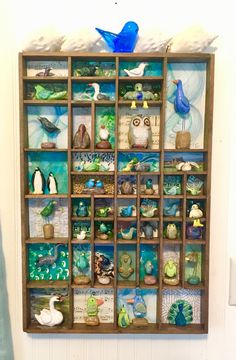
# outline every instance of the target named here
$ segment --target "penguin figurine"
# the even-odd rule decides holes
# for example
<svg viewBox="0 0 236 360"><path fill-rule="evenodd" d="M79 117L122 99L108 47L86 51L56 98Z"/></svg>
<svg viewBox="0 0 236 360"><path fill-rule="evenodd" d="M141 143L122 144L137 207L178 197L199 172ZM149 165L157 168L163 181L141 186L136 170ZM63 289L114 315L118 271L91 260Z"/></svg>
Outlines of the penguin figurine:
<svg viewBox="0 0 236 360"><path fill-rule="evenodd" d="M42 194L44 193L45 187L45 178L39 167L36 167L34 172L32 176L31 182L33 190L33 194L38 194L36 195Z"/></svg>
<svg viewBox="0 0 236 360"><path fill-rule="evenodd" d="M47 186L50 194L57 194L58 192L58 190L57 181L52 172L50 172L47 179Z"/></svg>

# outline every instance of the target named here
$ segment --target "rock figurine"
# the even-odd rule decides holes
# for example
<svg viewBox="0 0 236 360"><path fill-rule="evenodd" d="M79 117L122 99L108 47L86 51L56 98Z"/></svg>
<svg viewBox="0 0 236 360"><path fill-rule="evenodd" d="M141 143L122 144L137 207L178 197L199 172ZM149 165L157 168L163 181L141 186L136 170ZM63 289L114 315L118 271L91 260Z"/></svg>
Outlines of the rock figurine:
<svg viewBox="0 0 236 360"><path fill-rule="evenodd" d="M84 124L80 124L77 131L74 136L73 143L73 147L75 148L82 149L86 149L90 147L90 138L89 133L88 133L85 125Z"/></svg>
<svg viewBox="0 0 236 360"><path fill-rule="evenodd" d="M128 137L129 143L131 148L142 148L146 149L152 147L152 133L150 119L148 116L136 115L131 119L131 121L129 126Z"/></svg>

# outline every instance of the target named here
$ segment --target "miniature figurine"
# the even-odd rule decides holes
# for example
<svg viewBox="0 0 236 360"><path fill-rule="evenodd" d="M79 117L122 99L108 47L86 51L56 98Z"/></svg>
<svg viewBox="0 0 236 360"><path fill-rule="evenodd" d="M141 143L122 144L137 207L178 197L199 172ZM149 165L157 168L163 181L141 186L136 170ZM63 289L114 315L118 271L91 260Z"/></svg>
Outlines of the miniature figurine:
<svg viewBox="0 0 236 360"><path fill-rule="evenodd" d="M58 188L57 181L52 172L50 172L48 176L47 182L47 186L50 194L57 194L58 192Z"/></svg>
<svg viewBox="0 0 236 360"><path fill-rule="evenodd" d="M143 222L141 226L140 225L140 229L144 234L146 239L150 240L153 239L153 231L156 231L157 230L157 226L154 226L156 225L149 223L151 222Z"/></svg>
<svg viewBox="0 0 236 360"><path fill-rule="evenodd" d="M194 167L198 169L199 169L199 165L195 162L181 162L176 165L176 168L179 172L180 170L183 171L191 171L192 169L192 167Z"/></svg>
<svg viewBox="0 0 236 360"><path fill-rule="evenodd" d="M104 194L105 192L104 185L102 181L100 180L91 179L87 180L85 184L85 188L83 189L82 193L89 194ZM95 166L97 165L95 162ZM93 163L92 165L94 165Z"/></svg>
<svg viewBox="0 0 236 360"><path fill-rule="evenodd" d="M150 218L154 217L158 209L157 207L149 205L144 205L142 204L140 208L140 213L142 217L145 217Z"/></svg>
<svg viewBox="0 0 236 360"><path fill-rule="evenodd" d="M131 240L133 237L134 233L136 230L136 228L134 227L130 227L130 229L129 229L125 231L124 231L122 227L120 229L120 233L123 239L126 240Z"/></svg>
<svg viewBox="0 0 236 360"><path fill-rule="evenodd" d="M145 317L145 316L147 312L147 308L144 300L141 294L138 290L136 290L136 294L134 298L125 300L128 304L132 304L134 316L135 316L135 319L133 319L132 324L135 326L148 326L148 321Z"/></svg>
<svg viewBox="0 0 236 360"><path fill-rule="evenodd" d="M84 240L86 237L86 231L85 230L81 230L76 236L78 240Z"/></svg>
<svg viewBox="0 0 236 360"><path fill-rule="evenodd" d="M146 195L150 195L154 194L153 184L152 179L151 180L150 178L146 180L145 187L145 193Z"/></svg>
<svg viewBox="0 0 236 360"><path fill-rule="evenodd" d="M78 69L75 69L74 72L74 76L78 76L85 77L95 76L96 75L95 73L97 69L97 66L93 65L89 65L89 64L85 66Z"/></svg>
<svg viewBox="0 0 236 360"><path fill-rule="evenodd" d="M57 261L58 257L58 248L63 244L57 244L54 248L54 255L39 256L37 260L36 265L38 267L40 267L44 265L52 265Z"/></svg>
<svg viewBox="0 0 236 360"><path fill-rule="evenodd" d="M37 73L36 74L37 77L46 77L55 76L55 74L53 73L51 73L52 68L51 67L47 67L43 70L45 71L41 71Z"/></svg>
<svg viewBox="0 0 236 360"><path fill-rule="evenodd" d="M164 266L164 277L163 282L168 285L177 285L179 282L179 280L177 276L177 266L176 262L172 259L168 259Z"/></svg>
<svg viewBox="0 0 236 360"><path fill-rule="evenodd" d="M99 325L98 308L98 307L104 303L104 300L102 299L97 299L93 296L92 295L88 298L87 303L87 317L85 317L85 321L86 325L92 326L96 326Z"/></svg>
<svg viewBox="0 0 236 360"><path fill-rule="evenodd" d="M41 123L42 126L42 128L48 135L48 141L46 142L41 143L41 148L50 149L54 148L56 147L56 143L53 141L49 141L49 136L54 137L60 133L61 131L55 124L50 121L45 117L40 116L36 119Z"/></svg>
<svg viewBox="0 0 236 360"><path fill-rule="evenodd" d="M124 305L120 308L120 310L118 316L118 326L124 328L128 327L129 326L131 322L130 321L129 316L126 309Z"/></svg>
<svg viewBox="0 0 236 360"><path fill-rule="evenodd" d="M178 235L178 231L176 225L173 223L171 223L167 225L166 232L166 236L168 239L172 239L172 240L176 239Z"/></svg>
<svg viewBox="0 0 236 360"><path fill-rule="evenodd" d="M120 214L118 214L122 217L132 217L133 210L134 212L136 208L134 207L136 206L131 205L130 206L124 207L120 209Z"/></svg>
<svg viewBox="0 0 236 360"><path fill-rule="evenodd" d="M192 306L190 303L185 300L178 299L175 303L172 304L168 314L168 319L170 324L176 325L179 326L183 326L187 325L191 323L193 319L193 315Z"/></svg>
<svg viewBox="0 0 236 360"><path fill-rule="evenodd" d="M138 172L148 172L150 169L150 165L149 163L139 162L138 163L134 165L135 170Z"/></svg>
<svg viewBox="0 0 236 360"><path fill-rule="evenodd" d="M193 271L192 275L188 277L187 282L192 285L198 285L200 282L200 278L197 274L198 260L198 253L196 252L190 252L192 253L188 253L185 257L185 261L191 265L193 266Z"/></svg>
<svg viewBox="0 0 236 360"><path fill-rule="evenodd" d="M33 194L38 194L36 195L43 194L44 192L45 186L46 180L45 182L45 178L42 172L39 167L36 167L34 172L32 176L31 182L33 190Z"/></svg>
<svg viewBox="0 0 236 360"><path fill-rule="evenodd" d="M128 70L126 69L122 70L130 77L139 77L143 76L145 69L146 66L148 66L148 63L144 62L141 62L138 66L138 67Z"/></svg>
<svg viewBox="0 0 236 360"><path fill-rule="evenodd" d="M43 325L51 327L58 325L60 325L63 321L63 313L55 309L54 304L56 302L60 302L64 300L65 299L61 296L53 296L50 298L49 305L49 309L44 308L44 309L41 310L39 315L35 313L35 317L38 322L42 325Z"/></svg>
<svg viewBox="0 0 236 360"><path fill-rule="evenodd" d="M155 276L153 276L153 269L154 267L151 261L149 260L148 259L144 265L145 273L144 279L144 283L147 285L152 285L156 284L157 280Z"/></svg>
<svg viewBox="0 0 236 360"><path fill-rule="evenodd" d="M193 204L190 211L189 216L189 217L194 219L194 221L193 226L196 227L202 227L205 225L201 224L201 223L200 219L203 217L203 213L201 209L198 208L200 207L196 204Z"/></svg>
<svg viewBox="0 0 236 360"><path fill-rule="evenodd" d="M95 180L93 179L88 179L90 180L86 181L85 186L86 188L91 189L95 187Z"/></svg>
<svg viewBox="0 0 236 360"><path fill-rule="evenodd" d="M103 285L107 285L111 282L111 278L114 278L114 265L109 258L105 256L105 255L98 252L96 252L95 255L95 267L94 271L96 275L98 282Z"/></svg>
<svg viewBox="0 0 236 360"><path fill-rule="evenodd" d="M126 180L124 181L123 181L120 188L121 192L121 194L127 195L129 194L133 194L134 192L134 188L132 183L130 182L132 181Z"/></svg>
<svg viewBox="0 0 236 360"><path fill-rule="evenodd" d="M133 148L145 148L143 149L151 148L152 144L152 133L150 119L148 116L139 115L135 115L131 120L130 122L128 136L129 143L132 149Z"/></svg>
<svg viewBox="0 0 236 360"><path fill-rule="evenodd" d="M73 143L73 147L75 148L82 149L86 149L90 147L90 137L89 133L88 133L85 125L84 124L80 124L77 131L76 132L74 136Z"/></svg>
<svg viewBox="0 0 236 360"><path fill-rule="evenodd" d="M117 34L97 28L96 29L103 38L107 44L111 49L114 52L133 52L134 49L136 44L139 27L138 26L135 22L131 21L127 22L126 22L121 31Z"/></svg>
<svg viewBox="0 0 236 360"><path fill-rule="evenodd" d="M35 88L35 92L34 99L39 100L59 100L66 99L67 95L67 91L66 90L62 91L58 91L58 92L46 89L46 88L41 85L38 84L34 86Z"/></svg>
<svg viewBox="0 0 236 360"><path fill-rule="evenodd" d="M174 216L176 216L174 217L180 216L179 205L178 203L172 203L172 204L165 206L164 205L163 212L165 216Z"/></svg>
<svg viewBox="0 0 236 360"><path fill-rule="evenodd" d="M87 217L89 213L88 211L88 207L83 200L81 200L78 205L78 208L76 210L76 215L79 217Z"/></svg>
<svg viewBox="0 0 236 360"><path fill-rule="evenodd" d="M103 218L110 216L108 215L112 212L112 208L110 207L99 207L101 208L97 208L95 212L95 215L98 217L105 217Z"/></svg>
<svg viewBox="0 0 236 360"><path fill-rule="evenodd" d="M99 227L99 229L96 235L97 235L98 238L102 240L107 240L109 236L107 235L109 234L107 234L109 230L108 226L105 223L101 223Z"/></svg>
<svg viewBox="0 0 236 360"><path fill-rule="evenodd" d="M201 227L190 225L187 225L187 229L186 234L187 232L187 238L190 239L202 239L203 235L203 226ZM201 225L203 225L202 223Z"/></svg>
<svg viewBox="0 0 236 360"><path fill-rule="evenodd" d="M186 187L187 192L191 194L192 195L199 195L202 191L202 189L204 182L200 179L192 175L190 175L187 180Z"/></svg>
<svg viewBox="0 0 236 360"><path fill-rule="evenodd" d="M53 200L52 200L48 202L48 203L42 210L40 213L40 214L43 218L47 218L48 223L44 224L43 227L44 238L47 239L52 239L54 236L54 228L53 224L49 224L49 216L51 216L55 209L55 204L56 206L57 202Z"/></svg>
<svg viewBox="0 0 236 360"><path fill-rule="evenodd" d="M100 85L97 83L89 83L91 84L87 84L92 87L93 87L94 91L93 100L97 101L100 100L109 100L110 98L109 96L105 94L100 92Z"/></svg>
<svg viewBox="0 0 236 360"><path fill-rule="evenodd" d="M112 148L111 144L108 140L110 136L110 134L105 125L101 125L100 128L99 132L99 136L101 140L100 142L96 144L96 148L101 149L110 149Z"/></svg>
<svg viewBox="0 0 236 360"><path fill-rule="evenodd" d="M119 261L119 265L118 270L119 274L122 278L127 279L133 274L134 270L134 269L132 266L132 260L129 254L125 252L123 252L120 256Z"/></svg>

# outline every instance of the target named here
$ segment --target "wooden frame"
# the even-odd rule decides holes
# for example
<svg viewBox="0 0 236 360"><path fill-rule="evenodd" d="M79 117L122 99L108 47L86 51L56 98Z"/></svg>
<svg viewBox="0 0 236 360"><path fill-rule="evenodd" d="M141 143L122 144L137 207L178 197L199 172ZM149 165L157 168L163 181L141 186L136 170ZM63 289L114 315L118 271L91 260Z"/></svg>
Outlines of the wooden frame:
<svg viewBox="0 0 236 360"><path fill-rule="evenodd" d="M195 54L147 53L143 54L135 53L128 54L122 53L78 53L74 52L56 53L40 53L27 52L19 54L20 108L21 162L21 208L22 230L23 310L23 330L32 333L146 333L200 334L208 332L208 303L209 273L210 207L212 132L214 79L214 55L208 54ZM127 287L132 288L145 287L139 280L139 262L140 244L145 243L138 233L136 242L130 241L136 248L136 279L134 283L119 283L116 269L113 283L107 287L114 289L114 322L110 324L101 324L97 326L88 326L73 322L73 293L75 288L82 287L73 283L72 268L73 258L73 245L78 243L78 240L73 238L72 229L70 225L72 221L72 200L78 197L88 198L88 195L73 195L72 178L79 174L72 169L72 156L74 152L82 152L82 150L73 149L72 139L73 135L72 123L73 119L73 109L77 106L90 108L92 121L91 148L83 152L95 152L95 115L97 106L114 106L117 120L121 106L130 106L131 101L120 100L118 92L119 84L124 81L139 82L140 78L119 77L119 63L121 61L160 61L163 65L163 75L159 77L142 77L142 80L153 81L162 81L162 100L148 102L150 106L160 107L160 142L158 150L150 150L160 155L160 170L154 174L159 176L159 194L153 197L159 200L159 238L154 240L146 240L146 243L155 244L159 252L158 275L158 283L150 288L157 290L157 300L156 323L144 328L138 328L131 325L126 328L119 328L117 322L117 289ZM205 177L205 191L203 195L193 197L205 201L205 238L198 240L188 240L184 231L182 231L182 239L172 240L165 239L163 233L164 227L163 204L166 197L163 192L164 170L164 155L169 152L200 152L204 155L205 169L199 173ZM200 149L185 150L165 149L164 142L167 75L167 63L206 63L206 85L204 147ZM49 105L54 104L67 106L68 112L68 149L60 149L46 150L28 148L28 131L26 117L27 105ZM68 193L53 195L35 195L29 193L27 153L32 152L47 153L61 152L66 154L68 167ZM72 84L81 81L93 82L94 77L75 78L72 73L72 63L75 59L94 60L114 60L116 69L116 75L108 80L115 82L115 101L98 101L86 102L73 100L72 93ZM29 223L28 200L38 198L65 198L68 202L68 238L58 238L47 241L41 238L30 238ZM69 253L69 279L64 281L29 281L28 266L28 256L27 245L45 242L67 244ZM69 312L67 324L50 328L32 324L31 317L30 290L37 288L64 288L68 289ZM200 289L201 307L200 323L183 326L170 325L161 321L163 295L165 289L176 290L180 289L191 290ZM114 268L117 269L117 253L120 242L117 236L118 217L116 211L119 198L135 199L137 207L137 229L139 229L140 221L140 199L153 196L142 195L137 191L137 195L128 195L122 196L117 194L117 176L124 174L118 171L117 167L118 155L118 120L116 122L115 136L116 141L114 150L104 151L114 153L115 161L115 168L113 174L115 181L115 188L114 195L91 195L91 227L92 275L90 287L95 288L102 287L94 280L94 253L95 245L102 242L95 239L94 219L94 203L97 197L112 198L114 202L114 243ZM45 100L30 100L25 98L25 83L36 82L65 82L68 87L68 100L49 101ZM50 60L65 60L68 64L68 77L35 78L26 75L26 60ZM191 286L186 283L184 275L185 250L187 244L197 244L202 246L204 258L202 264L202 280L199 285ZM164 246L170 243L178 245L180 249L180 285L169 287L162 282L164 261L163 256ZM178 196L182 203L183 211L181 222L183 230L188 220L186 213L187 200L193 198L185 192L188 174L195 174L191 171L181 174L184 189L183 194ZM138 189L140 182L140 177L147 173L135 173ZM108 78L102 77L95 77L96 81L106 82ZM107 175L103 171L89 174L92 175ZM137 150L125 150L133 153ZM176 220L170 217L170 221Z"/></svg>

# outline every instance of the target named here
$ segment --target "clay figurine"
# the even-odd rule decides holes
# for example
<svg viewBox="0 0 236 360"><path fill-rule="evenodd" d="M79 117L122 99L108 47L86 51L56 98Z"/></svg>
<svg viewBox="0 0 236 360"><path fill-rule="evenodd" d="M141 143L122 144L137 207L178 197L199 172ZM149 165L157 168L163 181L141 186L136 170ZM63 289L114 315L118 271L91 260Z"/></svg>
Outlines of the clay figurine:
<svg viewBox="0 0 236 360"><path fill-rule="evenodd" d="M128 180L124 180L121 185L120 190L121 190L121 194L127 195L129 194L133 194L134 192L134 188L132 183Z"/></svg>
<svg viewBox="0 0 236 360"><path fill-rule="evenodd" d="M140 213L142 217L150 218L154 217L158 209L157 207L151 206L147 206L141 205L140 209Z"/></svg>
<svg viewBox="0 0 236 360"><path fill-rule="evenodd" d="M107 235L109 234L107 234L109 230L108 226L104 223L101 223L99 227L99 229L96 235L99 239L103 240L107 240L109 236Z"/></svg>
<svg viewBox="0 0 236 360"><path fill-rule="evenodd" d="M131 69L127 70L129 69L124 69L123 71L130 77L139 77L143 76L145 69L146 66L148 66L148 63L144 62L141 62L138 66L138 67Z"/></svg>
<svg viewBox="0 0 236 360"><path fill-rule="evenodd" d="M150 178L146 180L145 187L145 193L146 195L150 195L154 194L153 184L152 179L151 180Z"/></svg>
<svg viewBox="0 0 236 360"><path fill-rule="evenodd" d="M197 274L198 260L198 253L196 252L190 252L192 253L188 253L185 257L185 261L190 264L193 268L193 272L191 276L188 277L187 282L191 285L198 285L200 282L200 278Z"/></svg>
<svg viewBox="0 0 236 360"><path fill-rule="evenodd" d="M134 270L134 269L132 266L132 260L129 254L125 252L121 254L119 260L119 265L118 270L119 274L122 278L127 279L133 274Z"/></svg>
<svg viewBox="0 0 236 360"><path fill-rule="evenodd" d="M179 280L177 276L177 266L176 262L172 259L168 259L164 266L164 277L163 282L168 285L177 285L179 282Z"/></svg>
<svg viewBox="0 0 236 360"><path fill-rule="evenodd" d="M98 282L103 285L107 285L110 284L111 280L111 278L114 278L114 265L110 259L106 256L105 255L98 252L96 252L95 255L95 266L94 271L96 275Z"/></svg>
<svg viewBox="0 0 236 360"><path fill-rule="evenodd" d="M129 318L129 316L126 309L124 305L120 308L120 310L118 316L118 326L122 328L125 328L129 326L131 322Z"/></svg>
<svg viewBox="0 0 236 360"><path fill-rule="evenodd" d="M204 182L200 179L192 175L190 175L187 180L186 187L187 192L191 194L192 195L199 195L202 191L202 189Z"/></svg>
<svg viewBox="0 0 236 360"><path fill-rule="evenodd" d="M156 284L157 280L155 276L153 276L153 269L154 267L151 261L149 260L148 259L144 265L145 273L144 279L144 283L147 285L152 285Z"/></svg>
<svg viewBox="0 0 236 360"><path fill-rule="evenodd" d="M85 125L84 124L80 124L77 131L74 136L73 143L73 147L75 148L82 149L86 149L90 147L90 137L89 133L88 133Z"/></svg>
<svg viewBox="0 0 236 360"><path fill-rule="evenodd" d="M178 235L178 231L176 225L173 223L171 223L167 225L166 232L166 236L168 239L172 239L172 240L176 239Z"/></svg>
<svg viewBox="0 0 236 360"><path fill-rule="evenodd" d="M136 230L136 228L134 227L130 227L130 229L124 231L122 227L120 229L120 233L123 239L127 240L131 240L133 237L134 233Z"/></svg>
<svg viewBox="0 0 236 360"><path fill-rule="evenodd" d="M34 86L35 88L35 94L33 98L37 100L59 100L66 99L67 97L67 92L66 90L62 91L55 91L46 89L46 88L39 84L38 84Z"/></svg>
<svg viewBox="0 0 236 360"><path fill-rule="evenodd" d="M138 290L136 290L136 294L134 298L125 300L128 304L132 304L133 312L135 319L132 320L132 324L135 326L139 327L140 326L148 326L148 321L145 317L145 316L147 313L147 307L145 302Z"/></svg>
<svg viewBox="0 0 236 360"><path fill-rule="evenodd" d="M195 168L198 169L199 169L199 165L195 162L181 162L176 165L176 169L179 171L191 171L193 166Z"/></svg>
<svg viewBox="0 0 236 360"><path fill-rule="evenodd" d="M54 303L57 302L61 302L65 299L61 296L53 296L50 298L49 305L49 309L44 308L44 309L41 310L39 315L35 313L35 317L38 322L42 325L48 326L51 327L58 325L60 325L63 321L63 315L60 311L55 309Z"/></svg>
<svg viewBox="0 0 236 360"><path fill-rule="evenodd" d="M142 149L142 148L146 149L152 147L152 134L150 118L147 116L140 115L136 115L131 119L129 127L128 136L129 143L131 148L138 148Z"/></svg>
<svg viewBox="0 0 236 360"><path fill-rule="evenodd" d="M54 248L54 255L39 256L37 260L36 265L37 267L41 267L45 265L52 265L57 261L58 257L58 248L63 244L57 244Z"/></svg>
<svg viewBox="0 0 236 360"><path fill-rule="evenodd" d="M93 87L94 91L93 100L97 101L100 100L110 100L110 97L106 94L100 92L100 85L97 83L89 83L91 84L87 84L92 87Z"/></svg>
<svg viewBox="0 0 236 360"><path fill-rule="evenodd" d="M81 230L76 236L78 240L84 240L86 237L86 231L85 230Z"/></svg>
<svg viewBox="0 0 236 360"><path fill-rule="evenodd" d="M104 185L102 181L100 180L91 179L87 180L85 184L85 188L83 189L82 193L89 194L104 194L105 192Z"/></svg>
<svg viewBox="0 0 236 360"><path fill-rule="evenodd" d="M31 182L33 190L33 194L35 194L39 195L44 193L46 181L45 182L45 178L42 172L39 167L36 167L31 179Z"/></svg>
<svg viewBox="0 0 236 360"><path fill-rule="evenodd" d="M112 148L111 144L108 140L110 136L110 134L105 125L101 125L100 128L99 133L99 137L101 141L100 142L96 144L96 148L101 149L110 149Z"/></svg>
<svg viewBox="0 0 236 360"><path fill-rule="evenodd" d="M202 227L205 225L201 224L201 223L200 219L203 217L203 213L201 209L198 208L200 207L196 204L193 204L190 211L189 216L189 217L194 219L194 221L193 226L196 227Z"/></svg>
<svg viewBox="0 0 236 360"><path fill-rule="evenodd" d="M168 313L168 317L167 318L170 324L176 325L179 326L184 326L190 324L193 320L193 314L192 305L188 302L185 300L180 299L176 301L176 302L172 304Z"/></svg>
<svg viewBox="0 0 236 360"><path fill-rule="evenodd" d="M86 325L92 326L96 326L99 325L99 321L98 312L99 311L98 307L104 303L104 300L102 299L97 299L93 296L92 295L88 298L87 302L87 306L86 310L87 314L87 317L85 317L85 321Z"/></svg>
<svg viewBox="0 0 236 360"><path fill-rule="evenodd" d="M155 100L155 96L154 96L153 92L149 91L150 90L145 91L143 90L143 86L141 83L137 83L134 85L134 89L135 90L126 92L123 97L124 100Z"/></svg>
<svg viewBox="0 0 236 360"><path fill-rule="evenodd" d="M76 215L79 217L87 217L89 213L88 211L88 207L85 203L85 202L81 200L78 205L78 208L76 210Z"/></svg>
<svg viewBox="0 0 236 360"><path fill-rule="evenodd" d="M131 205L130 206L124 207L120 209L120 214L118 214L122 217L132 217L132 214L135 209L136 209L135 206Z"/></svg>
<svg viewBox="0 0 236 360"><path fill-rule="evenodd" d="M46 77L55 76L55 74L53 73L51 73L52 68L51 67L47 67L43 70L45 71L41 71L37 73L36 74L37 77Z"/></svg>
<svg viewBox="0 0 236 360"><path fill-rule="evenodd" d="M149 240L153 239L153 231L156 231L157 230L157 226L154 226L156 225L149 223L151 222L143 222L141 226L140 227L141 232L143 232L145 236L145 238Z"/></svg>
<svg viewBox="0 0 236 360"><path fill-rule="evenodd" d="M40 116L36 119L40 122L42 126L42 128L46 133L48 137L48 141L46 142L41 143L41 148L50 149L54 148L56 147L56 143L53 141L51 141L50 137L53 138L59 134L61 130L53 123L50 121L45 117Z"/></svg>
<svg viewBox="0 0 236 360"><path fill-rule="evenodd" d="M43 231L45 240L46 239L52 239L54 236L54 225L49 223L49 218L55 210L55 206L57 203L56 201L52 200L48 202L48 203L42 210L40 213L40 214L42 217L47 219L47 223L43 225Z"/></svg>
<svg viewBox="0 0 236 360"><path fill-rule="evenodd" d="M57 194L58 192L58 186L57 181L53 173L51 172L50 172L47 179L47 186L50 194Z"/></svg>
<svg viewBox="0 0 236 360"><path fill-rule="evenodd" d="M95 215L98 217L103 217L105 218L109 216L112 211L112 208L110 207L99 207L101 208L97 208L95 211Z"/></svg>

